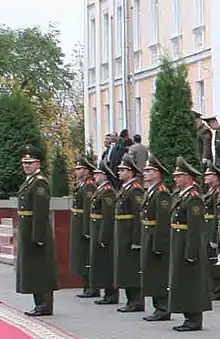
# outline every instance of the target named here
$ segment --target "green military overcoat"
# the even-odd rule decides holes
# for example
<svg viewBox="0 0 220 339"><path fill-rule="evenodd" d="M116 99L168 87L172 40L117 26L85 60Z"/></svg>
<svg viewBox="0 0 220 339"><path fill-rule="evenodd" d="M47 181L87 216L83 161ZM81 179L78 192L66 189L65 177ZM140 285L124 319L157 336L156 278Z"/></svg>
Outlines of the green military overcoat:
<svg viewBox="0 0 220 339"><path fill-rule="evenodd" d="M72 273L79 275L84 276L89 274L89 251L90 239L89 241L90 233L90 228L89 224L90 220L90 201L93 194L96 188L94 183L90 178L88 180L79 184L74 191L73 196L72 210L72 214L70 230L70 268Z"/></svg>
<svg viewBox="0 0 220 339"><path fill-rule="evenodd" d="M91 288L104 288L113 286L113 233L114 229L115 207L115 202L116 194L114 190L108 182L106 182L99 186L97 190L93 196L91 202L90 213L90 282Z"/></svg>
<svg viewBox="0 0 220 339"><path fill-rule="evenodd" d="M142 208L142 236L141 259L142 289L144 296L162 296L167 294L169 265L170 225L170 212L172 200L171 195L167 189L162 183L158 183L151 188L146 194Z"/></svg>
<svg viewBox="0 0 220 339"><path fill-rule="evenodd" d="M217 237L218 239L217 232L218 221L217 210L217 202L219 191L219 186L215 186L215 187L209 189L205 195L204 194L205 213L205 217L204 215L205 221L204 235L204 239L206 246L210 242L216 243L217 245Z"/></svg>
<svg viewBox="0 0 220 339"><path fill-rule="evenodd" d="M132 245L140 246L141 240L141 221L140 212L141 204L143 199L144 191L135 178L121 188L116 198L115 224L114 243L114 283L115 287L125 288L126 287L140 287L140 248L132 249Z"/></svg>
<svg viewBox="0 0 220 339"><path fill-rule="evenodd" d="M169 275L169 311L175 313L194 313L211 310L208 262L206 250L203 239L204 221L204 204L202 199L197 190L191 186L180 193L178 198L172 207L171 226L171 253Z"/></svg>
<svg viewBox="0 0 220 339"><path fill-rule="evenodd" d="M16 267L16 291L20 293L48 292L57 289L56 267L55 260L53 236L49 218L50 194L49 186L47 180L38 172L27 179L21 186L18 193L18 213L19 217L18 232L18 247ZM42 247L37 243L43 243Z"/></svg>

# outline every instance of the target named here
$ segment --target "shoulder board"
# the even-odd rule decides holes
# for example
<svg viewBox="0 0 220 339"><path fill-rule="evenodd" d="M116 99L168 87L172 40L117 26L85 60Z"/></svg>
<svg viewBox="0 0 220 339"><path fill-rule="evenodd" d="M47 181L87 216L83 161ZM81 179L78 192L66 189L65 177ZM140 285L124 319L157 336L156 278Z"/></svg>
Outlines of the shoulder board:
<svg viewBox="0 0 220 339"><path fill-rule="evenodd" d="M166 191L166 188L163 184L158 187L159 191Z"/></svg>
<svg viewBox="0 0 220 339"><path fill-rule="evenodd" d="M194 188L194 190L192 190L189 192L191 196L195 196L199 195L198 190L197 192Z"/></svg>
<svg viewBox="0 0 220 339"><path fill-rule="evenodd" d="M93 180L89 179L86 181L86 184L94 184Z"/></svg>
<svg viewBox="0 0 220 339"><path fill-rule="evenodd" d="M140 188L141 187L139 183L135 181L136 182L133 182L132 186L136 188Z"/></svg>
<svg viewBox="0 0 220 339"><path fill-rule="evenodd" d="M37 175L37 179L46 179L41 175Z"/></svg>
<svg viewBox="0 0 220 339"><path fill-rule="evenodd" d="M104 190L108 190L111 189L111 186L108 184L104 186Z"/></svg>

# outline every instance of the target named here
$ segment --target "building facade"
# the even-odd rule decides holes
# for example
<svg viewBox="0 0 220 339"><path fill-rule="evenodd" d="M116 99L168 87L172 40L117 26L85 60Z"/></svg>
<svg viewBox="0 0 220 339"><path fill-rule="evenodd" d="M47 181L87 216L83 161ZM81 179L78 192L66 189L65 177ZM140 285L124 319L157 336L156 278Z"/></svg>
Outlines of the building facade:
<svg viewBox="0 0 220 339"><path fill-rule="evenodd" d="M149 119L153 96L155 91L155 81L161 56L167 54L174 60L181 58L188 67L189 82L191 86L193 98L193 106L206 115L213 113L212 84L213 80L212 61L210 22L210 0L85 0L85 126L86 138L93 140L95 151L100 155L103 149L104 134L128 128L131 135L138 133L142 135L144 144L148 144L149 124Z"/></svg>

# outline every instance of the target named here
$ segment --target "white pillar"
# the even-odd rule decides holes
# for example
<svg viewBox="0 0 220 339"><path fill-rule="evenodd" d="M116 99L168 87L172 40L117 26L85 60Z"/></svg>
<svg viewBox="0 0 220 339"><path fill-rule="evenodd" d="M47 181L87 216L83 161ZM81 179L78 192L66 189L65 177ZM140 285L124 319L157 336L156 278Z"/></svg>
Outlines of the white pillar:
<svg viewBox="0 0 220 339"><path fill-rule="evenodd" d="M212 91L213 95L212 100L213 98L213 114L219 115L218 116L219 120L220 118L220 38L219 40L220 24L219 16L220 10L220 0L211 0L210 3L210 9L211 13L210 22L211 44L212 52Z"/></svg>
<svg viewBox="0 0 220 339"><path fill-rule="evenodd" d="M89 130L90 119L89 108L89 102L88 83L88 53L89 49L88 38L88 0L84 0L84 122L85 142L86 146L87 144L90 139L91 134Z"/></svg>
<svg viewBox="0 0 220 339"><path fill-rule="evenodd" d="M95 61L96 69L96 101L97 121L97 142L96 140L97 148L96 152L97 150L98 159L100 159L102 152L102 126L101 105L101 95L100 84L101 80L100 67L101 64L100 59L101 38L101 30L100 5L100 1L96 0L95 3L96 10L95 8L96 13L95 18L96 16L96 63Z"/></svg>

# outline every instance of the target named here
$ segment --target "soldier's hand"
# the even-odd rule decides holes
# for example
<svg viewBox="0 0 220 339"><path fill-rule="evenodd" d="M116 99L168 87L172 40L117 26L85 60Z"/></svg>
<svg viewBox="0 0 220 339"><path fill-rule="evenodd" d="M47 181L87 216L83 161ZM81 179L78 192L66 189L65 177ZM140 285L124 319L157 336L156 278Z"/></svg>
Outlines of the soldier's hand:
<svg viewBox="0 0 220 339"><path fill-rule="evenodd" d="M86 235L84 235L86 239L89 239L90 237L91 236L84 234Z"/></svg>
<svg viewBox="0 0 220 339"><path fill-rule="evenodd" d="M218 248L218 244L210 241L209 244L212 249L217 249Z"/></svg>
<svg viewBox="0 0 220 339"><path fill-rule="evenodd" d="M190 264L192 264L197 260L190 258L186 258L186 262Z"/></svg>
<svg viewBox="0 0 220 339"><path fill-rule="evenodd" d="M42 242L36 242L36 244L37 246L41 247L45 244Z"/></svg>
<svg viewBox="0 0 220 339"><path fill-rule="evenodd" d="M140 245L132 244L131 247L132 250L141 249L141 246Z"/></svg>
<svg viewBox="0 0 220 339"><path fill-rule="evenodd" d="M100 245L103 249L105 246L105 244L101 242Z"/></svg>
<svg viewBox="0 0 220 339"><path fill-rule="evenodd" d="M158 251L154 251L155 254L159 256L163 254L163 252Z"/></svg>
<svg viewBox="0 0 220 339"><path fill-rule="evenodd" d="M205 158L202 159L202 164L205 165L207 164L208 160Z"/></svg>

